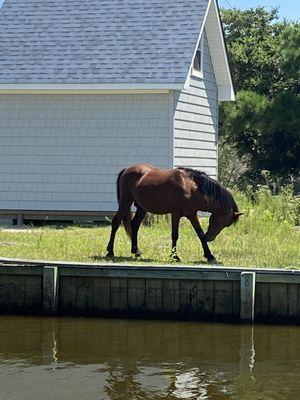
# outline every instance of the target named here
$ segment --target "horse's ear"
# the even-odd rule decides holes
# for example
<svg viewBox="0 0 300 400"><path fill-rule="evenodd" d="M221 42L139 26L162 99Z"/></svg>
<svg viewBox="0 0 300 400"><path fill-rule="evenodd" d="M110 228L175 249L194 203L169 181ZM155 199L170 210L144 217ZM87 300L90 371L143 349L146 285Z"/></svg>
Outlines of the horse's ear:
<svg viewBox="0 0 300 400"><path fill-rule="evenodd" d="M244 212L234 212L235 217L238 217L245 214Z"/></svg>

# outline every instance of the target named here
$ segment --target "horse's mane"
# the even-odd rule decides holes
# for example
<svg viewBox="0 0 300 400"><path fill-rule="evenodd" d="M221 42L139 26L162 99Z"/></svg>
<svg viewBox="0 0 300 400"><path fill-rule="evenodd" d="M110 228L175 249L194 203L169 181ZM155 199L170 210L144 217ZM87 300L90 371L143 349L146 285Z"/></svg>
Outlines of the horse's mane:
<svg viewBox="0 0 300 400"><path fill-rule="evenodd" d="M205 172L197 170L191 168L179 167L178 169L184 170L196 183L200 192L204 195L214 198L225 210L229 211L238 212L238 208L236 203L231 193L225 188L221 185L215 180L209 177Z"/></svg>

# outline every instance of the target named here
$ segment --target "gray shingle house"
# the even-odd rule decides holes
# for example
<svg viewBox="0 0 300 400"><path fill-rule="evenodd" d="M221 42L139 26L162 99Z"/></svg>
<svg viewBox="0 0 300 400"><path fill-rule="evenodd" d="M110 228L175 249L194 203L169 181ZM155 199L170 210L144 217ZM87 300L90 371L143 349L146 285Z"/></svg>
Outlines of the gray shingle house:
<svg viewBox="0 0 300 400"><path fill-rule="evenodd" d="M8 217L43 215L98 215L116 210L115 181L117 172L122 168L137 162L146 162L165 168L176 166L188 166L204 170L213 177L217 177L217 147L218 101L229 101L234 99L232 83L216 0L5 0L0 13L0 215Z"/></svg>

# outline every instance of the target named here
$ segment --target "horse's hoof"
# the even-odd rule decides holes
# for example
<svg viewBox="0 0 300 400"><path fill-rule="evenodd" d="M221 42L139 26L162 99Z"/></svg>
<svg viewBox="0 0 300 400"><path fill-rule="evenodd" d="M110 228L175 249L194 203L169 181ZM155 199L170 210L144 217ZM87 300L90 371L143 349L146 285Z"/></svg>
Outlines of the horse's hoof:
<svg viewBox="0 0 300 400"><path fill-rule="evenodd" d="M114 253L112 252L108 252L105 257L107 259L113 259L114 257Z"/></svg>
<svg viewBox="0 0 300 400"><path fill-rule="evenodd" d="M177 263L181 262L181 260L177 254L172 254L170 258L171 263Z"/></svg>
<svg viewBox="0 0 300 400"><path fill-rule="evenodd" d="M135 258L140 258L142 256L141 252L138 248L135 248L131 249L131 252Z"/></svg>
<svg viewBox="0 0 300 400"><path fill-rule="evenodd" d="M208 257L207 260L208 263L211 264L217 264L218 263L216 259L213 257Z"/></svg>

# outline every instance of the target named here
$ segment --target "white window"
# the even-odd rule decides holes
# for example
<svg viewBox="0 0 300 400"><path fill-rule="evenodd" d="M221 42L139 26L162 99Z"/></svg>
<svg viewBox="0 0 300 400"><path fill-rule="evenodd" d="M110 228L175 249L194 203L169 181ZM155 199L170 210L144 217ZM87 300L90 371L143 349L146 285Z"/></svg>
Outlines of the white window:
<svg viewBox="0 0 300 400"><path fill-rule="evenodd" d="M194 58L192 70L192 75L203 78L203 68L204 48L204 35L202 34L199 45Z"/></svg>

